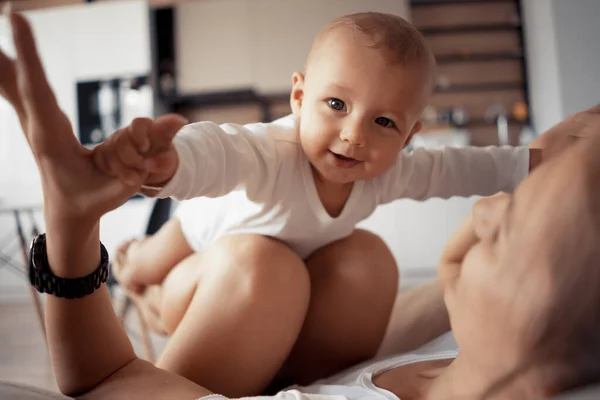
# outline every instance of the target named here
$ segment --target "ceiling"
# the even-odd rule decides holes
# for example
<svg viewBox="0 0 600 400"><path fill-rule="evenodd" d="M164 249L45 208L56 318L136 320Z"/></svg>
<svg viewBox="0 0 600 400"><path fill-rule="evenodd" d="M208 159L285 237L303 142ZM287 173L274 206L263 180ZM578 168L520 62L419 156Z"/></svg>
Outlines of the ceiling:
<svg viewBox="0 0 600 400"><path fill-rule="evenodd" d="M90 2L86 0L13 0L12 3L14 10L21 11L30 10L63 6L67 5L82 4ZM199 1L197 0L148 0L151 7L162 7L171 6L180 3L192 1ZM92 2L100 2L119 1L121 0L95 0ZM1 3L5 3L5 1L1 1Z"/></svg>

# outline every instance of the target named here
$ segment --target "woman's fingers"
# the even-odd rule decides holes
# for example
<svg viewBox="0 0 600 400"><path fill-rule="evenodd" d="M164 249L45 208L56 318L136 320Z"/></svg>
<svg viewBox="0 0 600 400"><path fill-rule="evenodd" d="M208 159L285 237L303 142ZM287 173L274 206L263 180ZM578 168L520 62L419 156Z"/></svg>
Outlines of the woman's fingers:
<svg viewBox="0 0 600 400"><path fill-rule="evenodd" d="M470 248L478 241L473 224L473 216L470 214L448 241L442 255L442 261L455 262L461 261Z"/></svg>
<svg viewBox="0 0 600 400"><path fill-rule="evenodd" d="M111 170L106 159L105 154L100 147L96 147L92 152L92 157L95 167L106 176L110 177L114 177L115 175Z"/></svg>
<svg viewBox="0 0 600 400"><path fill-rule="evenodd" d="M21 15L16 13L11 13L10 18L17 55L16 68L18 85L23 105L29 119L33 119L32 122L45 125L55 123L60 111L56 99L47 79L37 50L33 33L30 25L26 19Z"/></svg>
<svg viewBox="0 0 600 400"><path fill-rule="evenodd" d="M6 99L10 103L17 113L21 122L23 128L25 128L26 120L25 110L21 98L18 88L15 62L10 58L0 49L0 95Z"/></svg>
<svg viewBox="0 0 600 400"><path fill-rule="evenodd" d="M447 243L443 251L438 269L438 279L444 282L451 280L459 274L463 259L469 250L478 242L473 223L473 217L471 213L461 225Z"/></svg>

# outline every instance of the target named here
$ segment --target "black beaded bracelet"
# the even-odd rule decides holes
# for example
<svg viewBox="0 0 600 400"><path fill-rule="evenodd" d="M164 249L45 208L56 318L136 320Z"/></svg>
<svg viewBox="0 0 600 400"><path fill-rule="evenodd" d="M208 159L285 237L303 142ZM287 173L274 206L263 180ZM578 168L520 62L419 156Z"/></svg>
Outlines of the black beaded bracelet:
<svg viewBox="0 0 600 400"><path fill-rule="evenodd" d="M29 268L29 274L30 282L35 289L41 293L46 293L57 297L69 299L81 298L91 294L101 286L108 278L108 272L109 257L106 249L100 242L100 247L101 259L99 267L93 272L86 276L79 278L62 278L58 277L53 274L49 265L46 246L46 239L45 234L41 234L33 240L30 251Z"/></svg>

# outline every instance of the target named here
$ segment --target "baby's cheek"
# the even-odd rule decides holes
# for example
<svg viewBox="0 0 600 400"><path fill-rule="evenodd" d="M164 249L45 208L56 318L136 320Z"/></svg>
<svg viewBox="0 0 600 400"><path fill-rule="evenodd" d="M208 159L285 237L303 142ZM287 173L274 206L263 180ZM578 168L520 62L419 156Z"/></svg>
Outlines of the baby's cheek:
<svg viewBox="0 0 600 400"><path fill-rule="evenodd" d="M369 159L371 160L372 169L378 173L376 174L381 174L385 172L394 166L396 162L398 156L398 152L393 149L388 148L388 149L375 150L371 150Z"/></svg>

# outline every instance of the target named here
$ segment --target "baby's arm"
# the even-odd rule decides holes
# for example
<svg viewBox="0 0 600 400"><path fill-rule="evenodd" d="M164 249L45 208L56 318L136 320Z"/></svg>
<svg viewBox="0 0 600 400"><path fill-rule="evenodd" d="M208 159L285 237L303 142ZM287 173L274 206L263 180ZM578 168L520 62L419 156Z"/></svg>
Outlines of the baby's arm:
<svg viewBox="0 0 600 400"><path fill-rule="evenodd" d="M410 153L401 153L395 165L381 177L379 181L382 195L381 199L383 203L399 198L407 198L422 200L435 197L448 198L455 196L467 197L475 195L485 196L494 194L500 191L511 192L528 173L530 169L530 150L526 147L468 147L466 148L445 148L440 150L426 149L417 149Z"/></svg>
<svg viewBox="0 0 600 400"><path fill-rule="evenodd" d="M93 156L96 166L109 176L115 176L126 183L135 181L141 173L144 183L141 190L143 194L155 197L173 197L180 200L203 196L214 197L222 196L240 187L252 192L265 189L276 161L274 142L268 137L264 123L244 126L232 124L217 125L211 122L200 122L184 126L180 117L170 115L153 121L149 119L135 119L131 125L116 132L105 142L94 149ZM171 126L179 123L179 128L174 131Z"/></svg>
<svg viewBox="0 0 600 400"><path fill-rule="evenodd" d="M255 124L243 126L234 124L217 125L211 122L199 122L185 126L172 141L179 158L179 166L174 176L157 194L158 197L173 197L180 200L203 196L210 197L217 197L225 195L236 189L243 188L249 192L255 192L269 187L268 183L272 179L277 159L275 143L268 135L266 124Z"/></svg>

